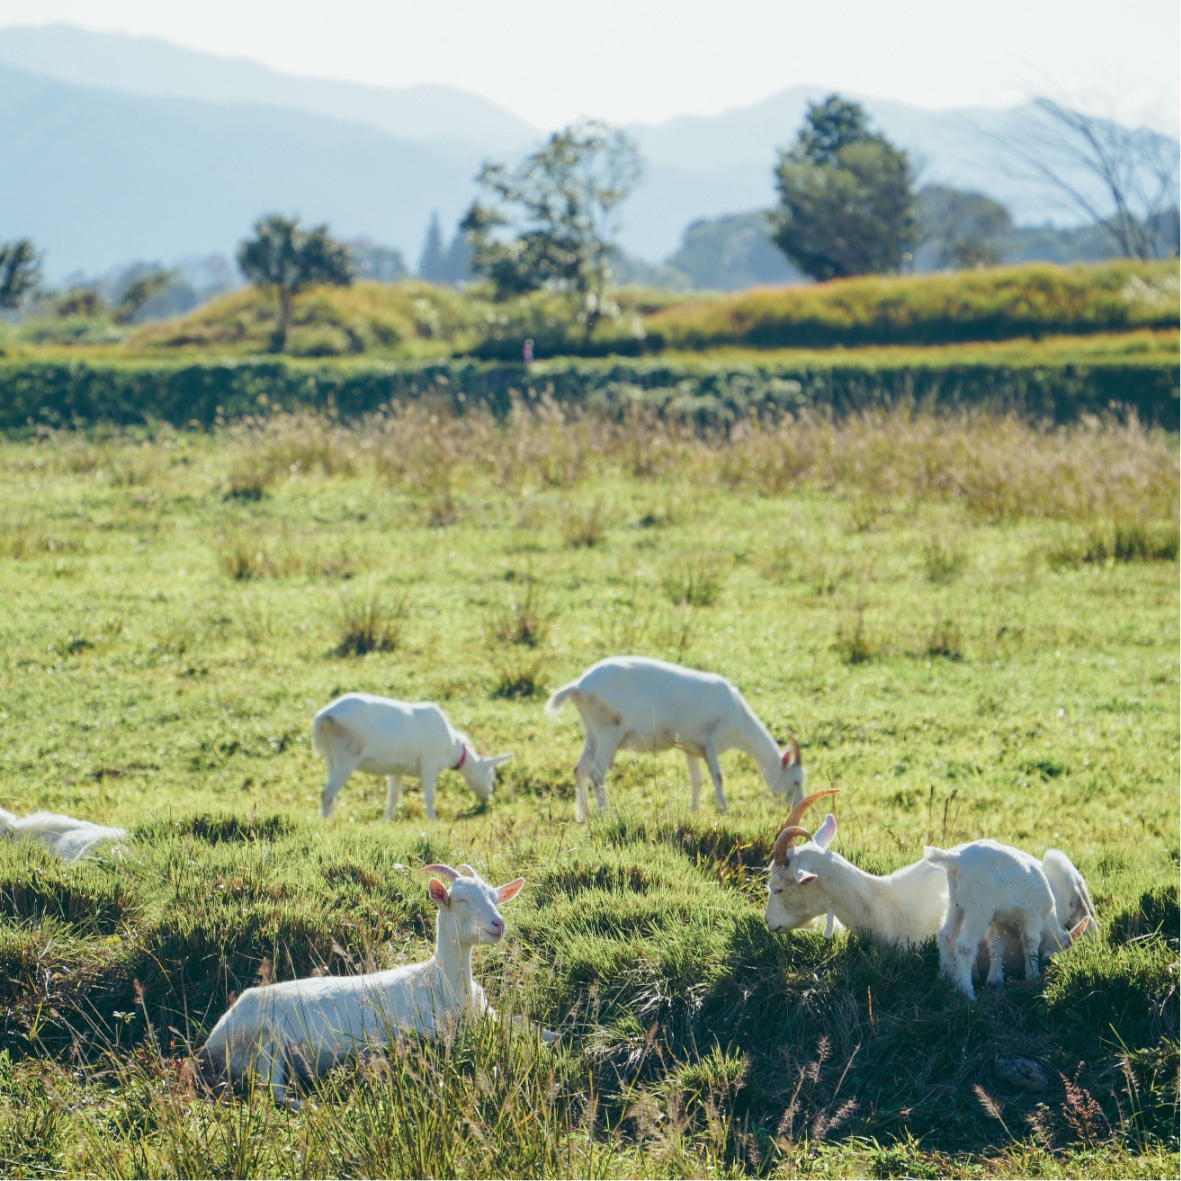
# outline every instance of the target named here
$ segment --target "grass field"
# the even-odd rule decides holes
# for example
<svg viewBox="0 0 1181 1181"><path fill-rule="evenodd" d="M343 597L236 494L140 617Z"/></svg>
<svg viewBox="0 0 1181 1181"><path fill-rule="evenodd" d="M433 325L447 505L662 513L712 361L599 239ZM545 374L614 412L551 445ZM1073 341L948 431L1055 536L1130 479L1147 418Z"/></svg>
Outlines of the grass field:
<svg viewBox="0 0 1181 1181"><path fill-rule="evenodd" d="M1047 433L1007 420L907 417L802 422L705 441L651 421L565 421L553 407L501 423L411 411L351 427L292 417L202 433L50 434L0 446L0 804L19 812L45 807L129 827L126 852L71 869L32 847L0 845L0 1170L9 1175L204 1176L1175 1176L1177 1172L1178 440L1116 425ZM723 756L730 813L690 812L683 759L621 755L609 782L610 816L573 824L573 768L581 743L576 714L544 718L544 695L600 657L625 650L656 655L727 674L778 736L797 735L813 785L839 785L837 850L875 872L916 860L923 845L992 836L1037 852L1062 847L1088 876L1103 937L1056 959L1044 978L966 1003L938 975L935 949L877 949L859 937L766 931L761 872L784 814L744 755ZM477 972L504 1017L519 1012L562 1031L555 1051L499 1021L329 1077L298 1110L277 1109L264 1094L200 1094L183 1063L235 993L257 980L363 969L426 956L434 927L418 864L467 861L498 881L524 874L504 945L478 953ZM383 784L355 776L327 825L314 813L324 775L308 744L312 712L349 689L438 702L482 747L515 751L490 806L480 806L455 774L441 777L438 824L429 825L412 781L397 822L382 825ZM1042 1063L1045 1087L1012 1088L997 1059L1015 1055Z"/></svg>

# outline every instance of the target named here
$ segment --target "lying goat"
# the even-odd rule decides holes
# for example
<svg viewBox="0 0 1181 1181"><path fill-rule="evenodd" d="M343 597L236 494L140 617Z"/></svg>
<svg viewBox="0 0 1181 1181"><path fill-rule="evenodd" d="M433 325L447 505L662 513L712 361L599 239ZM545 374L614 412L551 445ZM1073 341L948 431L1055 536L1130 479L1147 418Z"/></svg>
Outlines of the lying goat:
<svg viewBox="0 0 1181 1181"><path fill-rule="evenodd" d="M253 1071L268 1083L276 1100L283 1102L290 1073L313 1077L348 1059L386 1045L402 1031L434 1036L465 1014L480 1016L489 1010L483 990L472 976L472 949L476 944L500 942L506 928L498 907L516 897L525 882L521 878L498 888L486 884L472 868L433 864L418 872L434 872L450 881L450 887L432 877L427 893L438 908L436 949L430 960L368 975L303 979L246 989L217 1023L197 1057L206 1076L237 1080Z"/></svg>
<svg viewBox="0 0 1181 1181"><path fill-rule="evenodd" d="M867 874L828 848L837 831L836 817L829 813L814 836L798 825L805 811L814 802L840 789L827 789L809 795L793 809L775 845L769 877L765 922L773 932L799 928L826 914L825 934L832 936L835 919L848 928L867 931L879 943L921 943L938 932L948 909L946 874L924 860L883 877ZM802 837L807 843L797 847L795 842Z"/></svg>
<svg viewBox="0 0 1181 1181"><path fill-rule="evenodd" d="M434 802L437 777L443 769L458 770L474 792L483 802L492 800L496 769L511 757L511 753L482 758L471 747L470 739L453 728L441 709L435 703L410 703L354 692L338 698L316 714L313 721L313 751L327 762L327 782L321 796L321 815L329 818L337 795L354 770L387 777L388 797L383 819L392 820L399 801L404 774L420 779L428 818L438 819Z"/></svg>
<svg viewBox="0 0 1181 1181"><path fill-rule="evenodd" d="M606 809L606 774L620 748L654 753L676 747L686 752L691 788L691 808L698 807L702 779L700 761L704 759L712 777L718 811L726 811L719 754L734 747L754 758L770 791L779 797L791 790L794 803L802 796L804 777L799 748L793 737L786 751L780 751L773 737L733 685L720 676L644 657L612 657L595 664L577 680L557 690L544 707L550 716L557 716L566 701L572 700L582 719L586 744L576 767L575 820L585 821L589 812L587 782L593 783L600 814Z"/></svg>
<svg viewBox="0 0 1181 1181"><path fill-rule="evenodd" d="M127 834L124 829L104 826L67 816L45 812L39 812L22 818L0 808L0 838L40 841L64 861L73 862L83 859L102 841L121 839Z"/></svg>
<svg viewBox="0 0 1181 1181"><path fill-rule="evenodd" d="M947 851L932 847L924 848L924 860L946 872L948 887L947 915L938 934L941 967L968 999L975 999L972 971L982 941L989 949L988 985L1002 986L1006 945L1010 941L1020 942L1026 979L1037 975L1044 957L1068 946L1087 929L1094 913L1085 914L1072 930L1063 924L1044 864L1028 853L987 839L975 841ZM1063 854L1058 855L1079 878L1083 881ZM1055 857L1055 873L1062 868Z"/></svg>

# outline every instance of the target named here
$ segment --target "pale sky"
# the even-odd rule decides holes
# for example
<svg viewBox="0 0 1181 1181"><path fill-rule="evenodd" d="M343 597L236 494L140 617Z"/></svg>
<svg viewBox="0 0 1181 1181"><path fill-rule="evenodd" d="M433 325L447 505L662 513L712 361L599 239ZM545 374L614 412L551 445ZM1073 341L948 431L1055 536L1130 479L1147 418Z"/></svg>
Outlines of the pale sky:
<svg viewBox="0 0 1181 1181"><path fill-rule="evenodd" d="M1043 93L1178 135L1181 10L1174 0L777 0L0 0L0 26L69 23L97 30L159 37L193 49L252 59L285 72L393 86L427 83L453 84L492 99L542 128L553 128L585 113L620 123L661 121L678 114L710 114L754 102L792 84L808 83L935 108L971 105L1006 106Z"/></svg>

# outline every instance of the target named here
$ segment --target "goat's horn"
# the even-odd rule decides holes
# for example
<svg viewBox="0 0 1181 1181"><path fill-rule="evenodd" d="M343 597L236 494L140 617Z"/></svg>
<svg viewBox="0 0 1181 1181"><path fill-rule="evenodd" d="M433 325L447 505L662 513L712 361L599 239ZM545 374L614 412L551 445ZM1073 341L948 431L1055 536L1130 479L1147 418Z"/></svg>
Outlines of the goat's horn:
<svg viewBox="0 0 1181 1181"><path fill-rule="evenodd" d="M422 867L415 873L420 874L430 872L437 873L445 877L450 881L453 882L462 876L458 871L447 865L438 863L434 863Z"/></svg>
<svg viewBox="0 0 1181 1181"><path fill-rule="evenodd" d="M460 872L466 876L474 878L478 877L477 872L469 865L464 862L459 866Z"/></svg>
<svg viewBox="0 0 1181 1181"><path fill-rule="evenodd" d="M787 851L794 846L796 838L803 836L806 840L812 840L812 834L807 830L798 826L789 826L779 834L774 848L773 865L781 865L785 863Z"/></svg>
<svg viewBox="0 0 1181 1181"><path fill-rule="evenodd" d="M802 759L799 745L794 735L789 733L789 743L791 747L795 764L802 765Z"/></svg>
<svg viewBox="0 0 1181 1181"><path fill-rule="evenodd" d="M837 788L826 788L810 794L800 801L792 810L786 820L786 826L790 827L798 824L807 808L820 799L828 796L837 794L841 789Z"/></svg>

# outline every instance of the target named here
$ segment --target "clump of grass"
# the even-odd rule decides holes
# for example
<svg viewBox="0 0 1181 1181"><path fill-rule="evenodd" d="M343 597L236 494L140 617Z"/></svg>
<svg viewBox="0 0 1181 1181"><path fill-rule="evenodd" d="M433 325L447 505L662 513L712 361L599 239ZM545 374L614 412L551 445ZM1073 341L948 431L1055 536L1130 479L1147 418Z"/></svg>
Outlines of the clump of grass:
<svg viewBox="0 0 1181 1181"><path fill-rule="evenodd" d="M524 579L524 595L512 598L493 613L490 620L490 634L494 641L502 647L513 645L536 649L544 643L548 635L552 618L545 610L534 578L527 574Z"/></svg>
<svg viewBox="0 0 1181 1181"><path fill-rule="evenodd" d="M1048 550L1047 559L1053 569L1084 564L1128 563L1142 561L1177 561L1180 537L1177 522L1118 519L1114 521L1100 521L1093 524L1082 537L1076 536L1064 538Z"/></svg>
<svg viewBox="0 0 1181 1181"><path fill-rule="evenodd" d="M924 654L932 659L936 657L959 661L963 657L961 629L957 621L952 617L945 616L937 610L935 614L931 630L926 640Z"/></svg>
<svg viewBox="0 0 1181 1181"><path fill-rule="evenodd" d="M926 578L933 583L949 583L959 576L967 564L967 553L959 544L945 541L940 535L934 535L923 546L923 564Z"/></svg>
<svg viewBox="0 0 1181 1181"><path fill-rule="evenodd" d="M569 508L562 522L562 532L566 545L572 548L591 548L602 544L606 537L606 526L604 508L601 500L596 500L588 508L582 509L573 506Z"/></svg>
<svg viewBox="0 0 1181 1181"><path fill-rule="evenodd" d="M693 608L706 607L714 604L720 596L724 581L724 566L718 558L704 555L687 557L670 565L664 572L661 585L667 598L675 606L686 605Z"/></svg>
<svg viewBox="0 0 1181 1181"><path fill-rule="evenodd" d="M355 576L357 567L356 561L342 545L338 554L324 553L317 548L299 549L289 539L273 540L258 534L235 532L223 536L218 545L217 554L219 568L232 579L240 581L294 577L302 574L347 580Z"/></svg>
<svg viewBox="0 0 1181 1181"><path fill-rule="evenodd" d="M362 656L372 652L387 652L395 650L401 643L405 622L408 599L406 595L388 605L375 590L366 598L356 598L346 595L341 595L340 626L340 640L335 650L337 657Z"/></svg>
<svg viewBox="0 0 1181 1181"><path fill-rule="evenodd" d="M864 602L859 600L852 612L839 623L833 647L845 664L869 663L882 655L883 645L870 631L866 624Z"/></svg>
<svg viewBox="0 0 1181 1181"><path fill-rule="evenodd" d="M548 683L545 670L546 664L544 656L528 656L521 654L506 653L499 662L491 694L494 699L529 699L543 695Z"/></svg>

